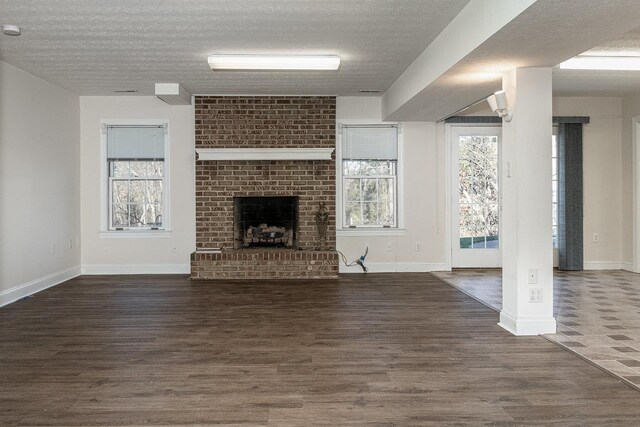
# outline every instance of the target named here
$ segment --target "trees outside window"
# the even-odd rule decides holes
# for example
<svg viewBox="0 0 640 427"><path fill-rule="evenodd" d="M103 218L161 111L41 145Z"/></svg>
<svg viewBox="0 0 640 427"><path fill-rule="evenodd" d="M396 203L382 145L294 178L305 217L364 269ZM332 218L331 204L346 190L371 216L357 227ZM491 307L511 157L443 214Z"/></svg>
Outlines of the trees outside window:
<svg viewBox="0 0 640 427"><path fill-rule="evenodd" d="M108 220L107 226L109 231L130 230L158 230L166 228L166 184L165 139L166 127L162 125L106 125L107 198Z"/></svg>
<svg viewBox="0 0 640 427"><path fill-rule="evenodd" d="M498 136L461 136L459 140L459 176L460 248L497 248L499 244L499 217Z"/></svg>

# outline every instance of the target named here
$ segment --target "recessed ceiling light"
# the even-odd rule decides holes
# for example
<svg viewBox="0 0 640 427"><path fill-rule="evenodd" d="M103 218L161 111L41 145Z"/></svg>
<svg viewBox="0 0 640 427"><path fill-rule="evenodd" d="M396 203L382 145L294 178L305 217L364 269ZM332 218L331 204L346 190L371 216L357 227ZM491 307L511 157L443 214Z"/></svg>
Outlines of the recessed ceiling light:
<svg viewBox="0 0 640 427"><path fill-rule="evenodd" d="M6 35L13 36L17 36L21 35L21 29L19 26L15 25L3 25L2 28L4 34Z"/></svg>
<svg viewBox="0 0 640 427"><path fill-rule="evenodd" d="M115 90L114 93L136 93L139 91L135 90L130 89L126 90Z"/></svg>
<svg viewBox="0 0 640 427"><path fill-rule="evenodd" d="M340 57L333 55L328 56L294 55L210 55L208 59L209 66L214 70L234 70L238 71L245 70L337 70L340 64Z"/></svg>
<svg viewBox="0 0 640 427"><path fill-rule="evenodd" d="M636 71L640 70L640 56L577 56L561 63L559 68L563 69L590 70L609 70L632 71Z"/></svg>
<svg viewBox="0 0 640 427"><path fill-rule="evenodd" d="M359 90L360 93L381 93L381 90Z"/></svg>

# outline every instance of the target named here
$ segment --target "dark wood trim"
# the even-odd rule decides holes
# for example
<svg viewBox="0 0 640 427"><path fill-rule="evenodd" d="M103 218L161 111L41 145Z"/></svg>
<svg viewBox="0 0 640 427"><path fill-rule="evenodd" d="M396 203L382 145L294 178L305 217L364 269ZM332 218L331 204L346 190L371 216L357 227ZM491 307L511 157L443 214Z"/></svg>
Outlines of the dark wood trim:
<svg viewBox="0 0 640 427"><path fill-rule="evenodd" d="M453 116L445 119L445 123L460 124L484 124L488 123L495 124L501 124L503 120L499 117L495 116Z"/></svg>
<svg viewBox="0 0 640 427"><path fill-rule="evenodd" d="M590 116L554 116L553 119L554 124L586 124L590 123Z"/></svg>
<svg viewBox="0 0 640 427"><path fill-rule="evenodd" d="M495 116L453 116L445 119L445 123L458 124L502 124L502 118ZM590 117L586 116L554 116L553 121L554 125L557 125L565 123L584 124L590 123Z"/></svg>

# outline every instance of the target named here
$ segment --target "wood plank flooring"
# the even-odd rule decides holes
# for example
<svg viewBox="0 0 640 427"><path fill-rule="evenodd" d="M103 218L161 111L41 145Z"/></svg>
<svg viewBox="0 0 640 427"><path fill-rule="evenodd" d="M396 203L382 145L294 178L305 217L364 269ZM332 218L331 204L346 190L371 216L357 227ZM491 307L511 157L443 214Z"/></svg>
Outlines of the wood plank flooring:
<svg viewBox="0 0 640 427"><path fill-rule="evenodd" d="M177 276L140 276L80 277L0 309L0 424L45 425L216 425L443 425L637 425L640 421L640 393L539 337L513 337L497 326L495 312L429 274L347 275L336 281L193 282Z"/></svg>

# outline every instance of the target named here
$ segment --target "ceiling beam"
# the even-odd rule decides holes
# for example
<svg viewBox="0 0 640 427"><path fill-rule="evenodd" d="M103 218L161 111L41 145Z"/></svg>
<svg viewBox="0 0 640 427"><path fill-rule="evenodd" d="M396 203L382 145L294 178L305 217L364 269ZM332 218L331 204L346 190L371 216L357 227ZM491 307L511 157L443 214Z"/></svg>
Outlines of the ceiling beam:
<svg viewBox="0 0 640 427"><path fill-rule="evenodd" d="M520 67L552 67L565 60L636 27L640 19L640 10L637 6L637 0L527 0L472 0L391 86L382 98L382 115L385 120L400 121L438 121L487 96L501 87L501 74L507 70Z"/></svg>
<svg viewBox="0 0 640 427"><path fill-rule="evenodd" d="M419 56L392 85L383 96L382 112L384 117L390 120L395 120L402 111L404 106L442 75L518 15L537 0L471 0L440 34Z"/></svg>

